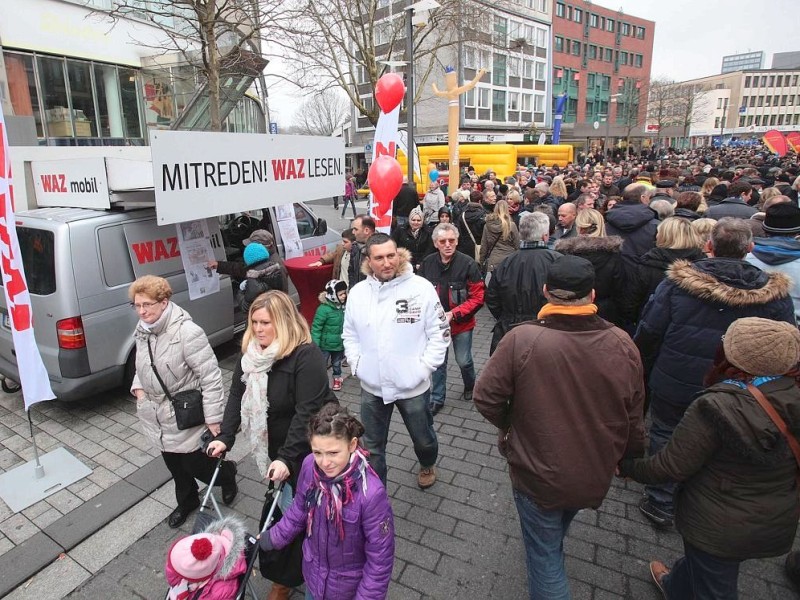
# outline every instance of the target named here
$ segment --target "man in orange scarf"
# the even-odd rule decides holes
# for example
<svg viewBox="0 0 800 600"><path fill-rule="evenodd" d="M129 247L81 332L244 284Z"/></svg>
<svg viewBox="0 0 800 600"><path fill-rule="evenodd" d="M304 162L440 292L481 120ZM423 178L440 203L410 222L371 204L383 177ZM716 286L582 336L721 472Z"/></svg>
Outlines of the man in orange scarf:
<svg viewBox="0 0 800 600"><path fill-rule="evenodd" d="M499 429L499 448L507 460L527 554L530 599L565 600L570 597L564 564L563 539L578 509L599 507L608 491L619 460L644 454L642 411L644 397L643 370L638 350L627 334L598 316L594 298L594 268L587 259L566 254L552 262L543 288L546 301L535 320L518 324L506 334L485 366L474 390L473 400L480 413Z"/></svg>

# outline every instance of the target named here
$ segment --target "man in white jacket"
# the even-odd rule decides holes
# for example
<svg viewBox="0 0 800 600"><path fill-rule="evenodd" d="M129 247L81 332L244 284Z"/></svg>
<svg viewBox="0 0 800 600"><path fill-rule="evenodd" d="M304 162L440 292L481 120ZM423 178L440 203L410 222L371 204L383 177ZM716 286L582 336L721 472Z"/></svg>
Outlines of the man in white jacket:
<svg viewBox="0 0 800 600"><path fill-rule="evenodd" d="M346 308L343 336L346 357L354 373L361 381L361 417L365 430L363 441L370 454L369 461L385 485L387 471L385 453L391 417L396 404L411 437L420 466L418 485L424 489L434 485L436 478L435 463L438 456L438 443L428 402L431 374L443 362L450 339L450 329L434 287L424 278L414 275L408 251L397 247L394 241L386 234L376 233L369 238L363 250L367 259L362 266L368 278L351 288Z"/></svg>

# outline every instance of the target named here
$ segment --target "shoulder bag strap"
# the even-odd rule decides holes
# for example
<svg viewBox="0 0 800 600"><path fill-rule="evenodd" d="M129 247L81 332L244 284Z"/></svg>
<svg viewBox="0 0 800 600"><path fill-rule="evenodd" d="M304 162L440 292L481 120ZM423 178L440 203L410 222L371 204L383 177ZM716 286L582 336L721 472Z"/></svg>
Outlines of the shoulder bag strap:
<svg viewBox="0 0 800 600"><path fill-rule="evenodd" d="M789 430L785 422L760 390L751 383L747 383L747 389L756 400L785 438L800 469L800 444L794 436ZM799 489L800 489L800 471L797 476Z"/></svg>
<svg viewBox="0 0 800 600"><path fill-rule="evenodd" d="M154 358L153 352L150 343L150 338L149 335L146 341L151 362L150 365L156 378L161 386L167 398L173 403L173 399L172 397L160 376L156 368Z"/></svg>
<svg viewBox="0 0 800 600"><path fill-rule="evenodd" d="M473 234L469 226L466 221L465 214L466 213L462 213L461 217L467 231L474 244L477 245L477 243Z"/></svg>

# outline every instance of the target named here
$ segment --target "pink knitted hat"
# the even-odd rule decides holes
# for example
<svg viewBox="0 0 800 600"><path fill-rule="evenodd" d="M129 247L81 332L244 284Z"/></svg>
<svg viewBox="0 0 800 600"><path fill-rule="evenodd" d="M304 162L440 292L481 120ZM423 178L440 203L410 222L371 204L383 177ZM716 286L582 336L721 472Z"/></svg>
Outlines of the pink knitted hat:
<svg viewBox="0 0 800 600"><path fill-rule="evenodd" d="M231 532L225 530L219 535L204 533L184 537L175 542L169 552L168 559L171 566L181 577L191 582L198 582L210 578L217 570L230 550L232 543Z"/></svg>

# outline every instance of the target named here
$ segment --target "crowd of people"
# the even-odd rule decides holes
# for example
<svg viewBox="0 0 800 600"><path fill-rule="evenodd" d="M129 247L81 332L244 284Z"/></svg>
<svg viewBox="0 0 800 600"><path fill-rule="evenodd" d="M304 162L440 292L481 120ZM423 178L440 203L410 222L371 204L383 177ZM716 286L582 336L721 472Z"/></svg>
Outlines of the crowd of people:
<svg viewBox="0 0 800 600"><path fill-rule="evenodd" d="M378 232L371 216L357 213L341 244L315 264L333 263L333 278L320 293L320 307L310 328L285 292L274 289L251 299L241 353L226 400L215 360L202 333L185 312L171 303L164 279L143 277L132 285L130 298L141 319L136 331L138 371L132 389L142 423L174 477L178 504L168 523L178 528L198 504L195 477L208 482L214 460L233 446L240 425L263 477L287 483L282 520L259 540L264 551L301 543L307 600L386 598L394 559L392 504L386 493L389 426L396 406L418 461L417 484L423 490L436 484L439 443L434 422L446 401L449 344L462 379L461 402L469 402L498 429L498 450L507 460L526 553L530 599L570 599L562 542L578 510L600 507L616 475L647 484L638 509L657 529L676 527L684 540L684 555L670 568L654 556L649 569L656 587L669 599L735 599L739 569L745 559L781 555L791 551L799 516L800 392L798 385L800 290L800 168L795 156L779 160L761 148L676 151L606 163L592 156L581 165L521 167L501 179L491 170L479 177L468 167L445 191L434 181L422 198L406 183L397 197L391 234ZM180 431L164 397L195 386L202 390L204 423ZM489 360L478 374L471 352L476 314L485 304L495 320ZM360 421L337 404L345 364L360 383ZM236 498L236 465L227 460L218 480L226 505ZM269 599L288 598L292 584L275 580ZM190 572L193 547L176 553L175 564ZM789 575L800 581L798 555L788 554ZM212 432L207 455L196 448L203 429ZM210 547L228 548L216 530L206 533ZM168 385L158 380L153 364L163 365ZM178 585L199 586L171 572Z"/></svg>

